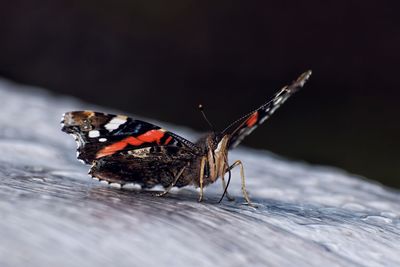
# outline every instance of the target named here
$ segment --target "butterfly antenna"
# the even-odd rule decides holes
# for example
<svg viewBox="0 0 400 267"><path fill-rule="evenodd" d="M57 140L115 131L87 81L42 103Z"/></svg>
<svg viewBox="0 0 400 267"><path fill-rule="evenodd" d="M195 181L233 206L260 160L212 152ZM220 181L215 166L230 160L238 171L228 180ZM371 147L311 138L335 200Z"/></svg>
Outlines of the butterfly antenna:
<svg viewBox="0 0 400 267"><path fill-rule="evenodd" d="M210 127L210 128L215 135L215 129L214 127L208 119L204 111L204 108L202 104L198 104L200 105L198 107L200 111L203 116L203 117L207 123Z"/></svg>

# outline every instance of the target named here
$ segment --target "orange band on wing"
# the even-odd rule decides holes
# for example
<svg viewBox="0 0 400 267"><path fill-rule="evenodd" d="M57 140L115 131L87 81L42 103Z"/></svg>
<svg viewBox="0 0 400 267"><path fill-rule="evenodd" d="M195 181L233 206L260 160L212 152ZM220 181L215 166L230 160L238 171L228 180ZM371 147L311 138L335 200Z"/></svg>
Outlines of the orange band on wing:
<svg viewBox="0 0 400 267"><path fill-rule="evenodd" d="M165 140L164 145L167 145L169 143L171 143L169 142L173 139L172 136L170 136Z"/></svg>
<svg viewBox="0 0 400 267"><path fill-rule="evenodd" d="M165 132L161 130L150 130L136 137L128 137L120 141L105 147L99 151L96 155L97 159L102 157L111 155L119 151L123 150L126 146L130 145L135 146L139 146L143 144L144 143L150 143L155 142L160 145L160 141L163 136L164 136Z"/></svg>
<svg viewBox="0 0 400 267"><path fill-rule="evenodd" d="M164 136L165 132L161 130L150 130L139 136L136 138L144 142L156 142L159 144L162 137Z"/></svg>
<svg viewBox="0 0 400 267"><path fill-rule="evenodd" d="M246 124L248 127L252 127L253 126L257 123L258 119L258 112L253 113L248 119L247 118Z"/></svg>

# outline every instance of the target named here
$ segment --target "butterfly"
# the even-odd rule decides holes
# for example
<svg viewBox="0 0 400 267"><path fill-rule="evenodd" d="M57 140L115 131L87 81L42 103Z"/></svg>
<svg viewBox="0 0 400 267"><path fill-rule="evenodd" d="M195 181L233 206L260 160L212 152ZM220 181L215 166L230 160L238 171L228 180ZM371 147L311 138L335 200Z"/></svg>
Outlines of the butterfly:
<svg viewBox="0 0 400 267"><path fill-rule="evenodd" d="M203 200L203 188L221 178L224 191L221 200L226 195L230 200L227 190L229 183L232 169L239 166L240 170L243 196L249 205L251 203L246 190L243 164L239 159L229 165L228 158L228 151L240 144L243 139L267 119L294 93L305 84L311 75L311 70L302 74L294 81L277 92L272 99L230 124L222 131L209 133L194 143L174 133L147 122L133 119L123 115L116 115L91 111L73 111L65 113L62 118L62 131L72 135L77 143L77 158L90 166L89 175L101 181L123 185L129 183L139 184L144 190L160 184L165 190L157 196L167 195L171 188L191 185L200 188L199 201ZM227 184L224 177L229 172L229 179Z"/></svg>

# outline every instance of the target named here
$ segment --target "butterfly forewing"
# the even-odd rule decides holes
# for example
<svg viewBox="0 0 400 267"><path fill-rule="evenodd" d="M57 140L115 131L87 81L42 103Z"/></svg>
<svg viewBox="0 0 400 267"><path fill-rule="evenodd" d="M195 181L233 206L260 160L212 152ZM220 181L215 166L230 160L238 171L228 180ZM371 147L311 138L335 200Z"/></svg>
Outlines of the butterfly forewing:
<svg viewBox="0 0 400 267"><path fill-rule="evenodd" d="M137 149L154 146L170 146L183 147L195 150L196 146L189 141L179 136L150 123L138 120L134 120L126 116L109 114L90 111L72 111L64 114L62 121L62 130L74 136L78 146L77 153L77 157L89 165L95 160L104 157L109 156L121 151Z"/></svg>
<svg viewBox="0 0 400 267"><path fill-rule="evenodd" d="M301 88L311 75L311 70L304 73L296 80L290 85L286 86L279 91L273 98L258 108L254 111L244 116L227 127L222 133L224 135L228 133L231 137L229 144L229 148L231 149L237 146L248 135L267 119L294 93L300 88Z"/></svg>

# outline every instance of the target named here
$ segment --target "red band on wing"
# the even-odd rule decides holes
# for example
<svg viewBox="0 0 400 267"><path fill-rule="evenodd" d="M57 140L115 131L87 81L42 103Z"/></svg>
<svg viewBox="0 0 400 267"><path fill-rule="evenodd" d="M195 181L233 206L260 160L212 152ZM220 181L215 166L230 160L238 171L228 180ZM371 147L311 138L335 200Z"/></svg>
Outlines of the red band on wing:
<svg viewBox="0 0 400 267"><path fill-rule="evenodd" d="M165 140L164 145L168 145L166 144L170 143L171 139L172 141L172 136L170 136Z"/></svg>
<svg viewBox="0 0 400 267"><path fill-rule="evenodd" d="M156 142L159 144L162 137L164 136L165 132L161 130L150 130L136 138L144 142Z"/></svg>
<svg viewBox="0 0 400 267"><path fill-rule="evenodd" d="M120 141L105 147L99 151L96 155L97 159L102 157L111 155L119 151L123 150L126 146L130 145L135 146L139 146L145 143L150 143L155 142L160 145L160 142L161 138L165 135L164 131L158 130L150 130L136 137L128 137Z"/></svg>
<svg viewBox="0 0 400 267"><path fill-rule="evenodd" d="M258 119L258 113L257 111L254 113L247 119L246 124L248 127L252 127L253 126L257 123Z"/></svg>

